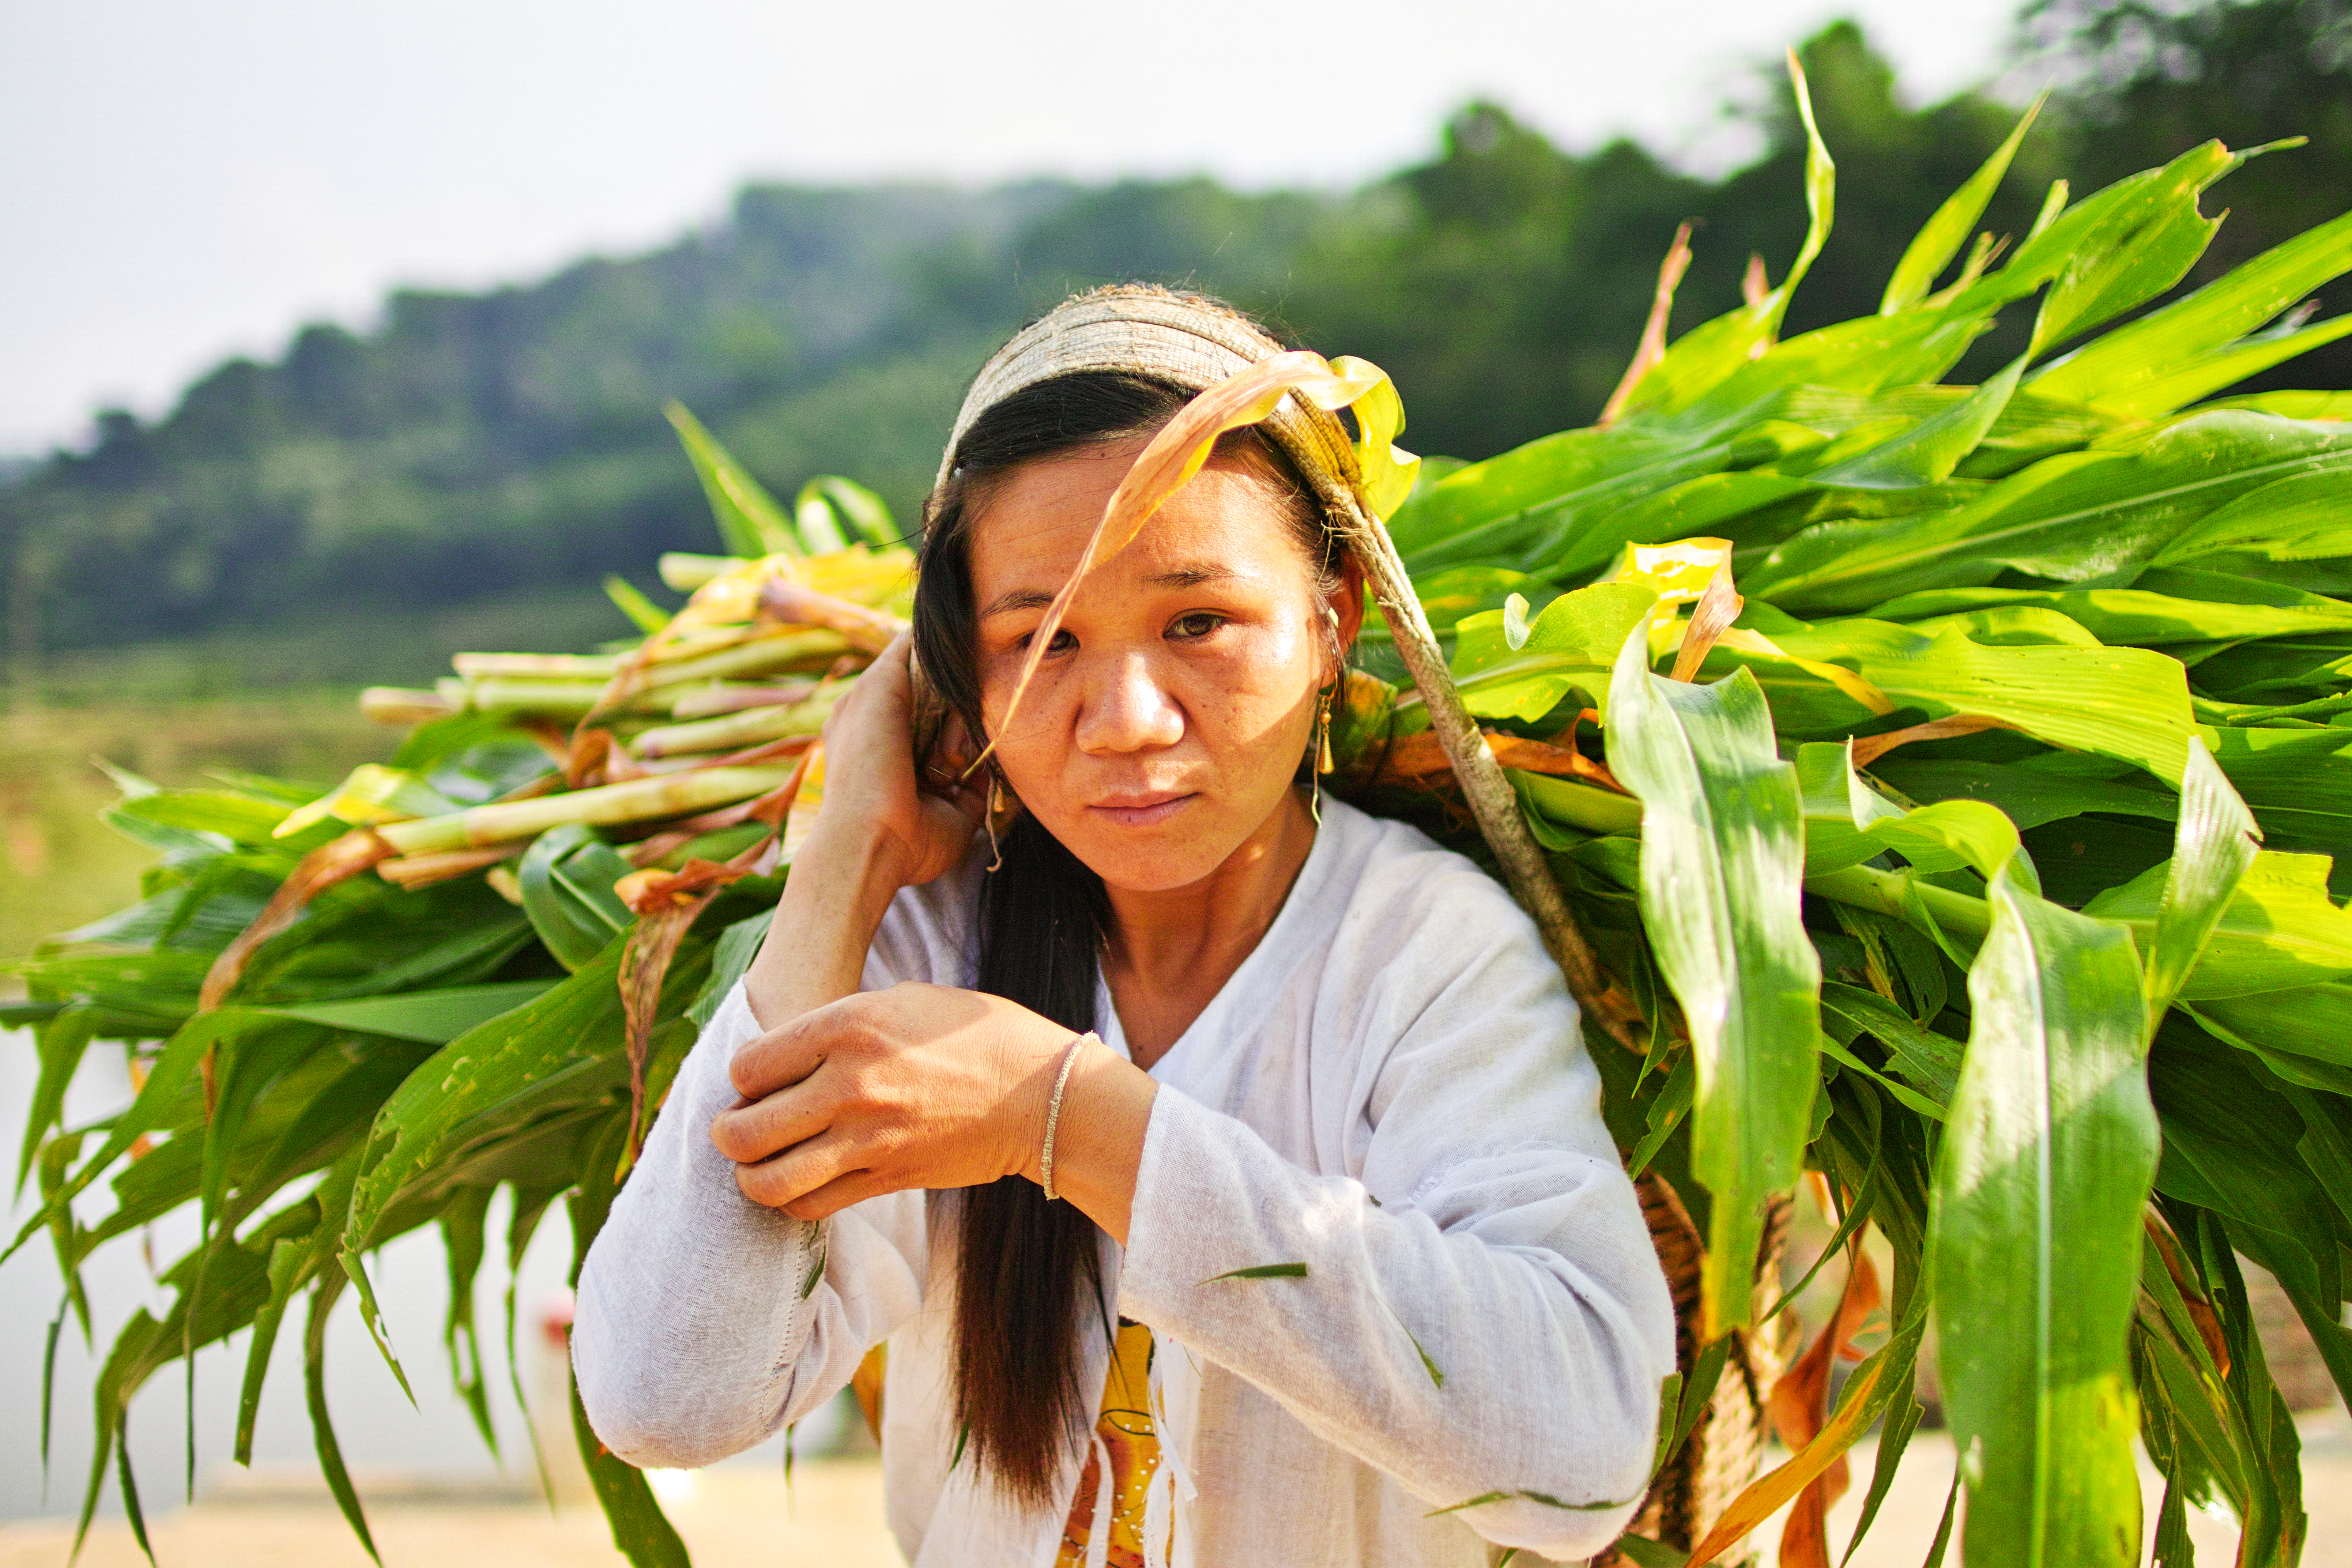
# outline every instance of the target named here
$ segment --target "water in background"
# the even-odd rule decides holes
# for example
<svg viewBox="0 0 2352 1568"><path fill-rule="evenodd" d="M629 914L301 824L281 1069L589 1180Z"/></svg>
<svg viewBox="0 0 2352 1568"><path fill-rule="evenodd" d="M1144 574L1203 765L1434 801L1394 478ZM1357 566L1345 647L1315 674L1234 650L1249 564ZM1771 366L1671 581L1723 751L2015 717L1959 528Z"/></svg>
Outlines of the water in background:
<svg viewBox="0 0 2352 1568"><path fill-rule="evenodd" d="M120 794L94 757L166 785L202 784L213 768L268 774L327 785L360 762L384 759L396 745L396 733L365 723L347 693L244 697L197 702L140 702L45 707L0 716L0 963L23 955L41 938L94 919L139 898L139 873L157 858L153 852L113 832L99 816Z"/></svg>

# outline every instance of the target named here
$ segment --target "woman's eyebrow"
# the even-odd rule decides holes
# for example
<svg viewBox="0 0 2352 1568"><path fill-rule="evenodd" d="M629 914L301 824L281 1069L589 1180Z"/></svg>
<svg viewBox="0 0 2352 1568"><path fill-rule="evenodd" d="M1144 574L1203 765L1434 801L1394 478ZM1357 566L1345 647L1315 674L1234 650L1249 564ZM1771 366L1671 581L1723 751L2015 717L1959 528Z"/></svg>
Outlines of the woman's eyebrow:
<svg viewBox="0 0 2352 1568"><path fill-rule="evenodd" d="M1233 580L1242 574L1225 566L1213 563L1181 565L1146 579L1150 587L1190 588L1215 582ZM1010 590L989 603L979 614L982 620L1000 615L1044 607L1051 604L1055 595L1037 588Z"/></svg>
<svg viewBox="0 0 2352 1568"><path fill-rule="evenodd" d="M1183 588L1194 587L1211 583L1234 579L1240 574L1222 564L1203 563L1179 566L1150 577L1147 582L1155 586Z"/></svg>
<svg viewBox="0 0 2352 1568"><path fill-rule="evenodd" d="M1031 588L1011 590L1000 595L982 610L981 618L985 619L1003 614L1045 607L1052 603L1055 595L1050 591Z"/></svg>

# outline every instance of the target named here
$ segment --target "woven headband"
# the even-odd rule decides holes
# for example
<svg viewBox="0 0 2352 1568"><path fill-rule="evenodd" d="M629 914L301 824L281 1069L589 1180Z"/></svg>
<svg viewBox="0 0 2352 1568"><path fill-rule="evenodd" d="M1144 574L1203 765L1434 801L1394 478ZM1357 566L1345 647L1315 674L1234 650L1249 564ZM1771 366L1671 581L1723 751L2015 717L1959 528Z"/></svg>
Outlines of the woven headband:
<svg viewBox="0 0 2352 1568"><path fill-rule="evenodd" d="M1013 337L983 366L969 390L942 457L938 483L944 486L961 440L986 409L1029 387L1070 374L1108 371L1136 374L1197 394L1284 350L1252 322L1211 301L1150 285L1109 286L1070 300ZM1352 516L1357 458L1341 422L1333 415L1291 395L1259 426L1297 467L1301 476L1337 519Z"/></svg>

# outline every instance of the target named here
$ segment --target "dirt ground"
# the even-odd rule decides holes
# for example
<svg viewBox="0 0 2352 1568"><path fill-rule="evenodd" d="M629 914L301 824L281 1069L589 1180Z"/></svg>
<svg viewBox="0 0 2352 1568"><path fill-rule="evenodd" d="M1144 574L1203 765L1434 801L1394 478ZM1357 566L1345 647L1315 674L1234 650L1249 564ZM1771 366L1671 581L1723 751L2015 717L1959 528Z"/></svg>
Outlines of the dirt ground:
<svg viewBox="0 0 2352 1568"><path fill-rule="evenodd" d="M882 1521L879 1462L867 1458L804 1461L796 1466L789 1495L781 1473L736 1468L664 1479L666 1505L699 1568L897 1568L902 1560ZM593 1505L551 1512L524 1489L454 1485L441 1489L361 1476L373 1531L386 1568L617 1568L624 1563ZM370 1568L366 1555L313 1478L285 1475L223 1488L153 1525L152 1535L160 1568ZM0 1526L0 1568L65 1568L71 1549L72 1521L58 1520ZM96 1525L80 1559L83 1568L145 1568L129 1527L118 1518Z"/></svg>
<svg viewBox="0 0 2352 1568"><path fill-rule="evenodd" d="M672 1513L698 1568L891 1568L902 1561L882 1522L879 1465L866 1458L803 1461L788 1493L782 1475L738 1468L664 1479ZM385 1568L584 1568L621 1562L593 1509L572 1508L555 1517L520 1488L443 1487L383 1477L362 1479ZM161 1568L366 1568L367 1559L312 1478L290 1474L240 1478L156 1523L152 1537ZM1940 1433L1917 1438L1892 1494L1852 1568L1916 1568L1928 1551L1953 1470L1953 1447ZM2305 1568L2352 1568L2352 1426L2340 1410L2305 1422L2305 1505L2312 1519ZM39 1520L0 1527L0 1568L65 1568L72 1542L70 1521ZM81 1561L89 1568L132 1568L144 1563L126 1524L111 1520L96 1526ZM2235 1532L2225 1521L2198 1518L2190 1528L2205 1561L2226 1563L2234 1552ZM1853 1455L1856 1485L1832 1514L1832 1539L1842 1552L1874 1458L1867 1445ZM1763 1531L1761 1561L1772 1562L1778 1521Z"/></svg>

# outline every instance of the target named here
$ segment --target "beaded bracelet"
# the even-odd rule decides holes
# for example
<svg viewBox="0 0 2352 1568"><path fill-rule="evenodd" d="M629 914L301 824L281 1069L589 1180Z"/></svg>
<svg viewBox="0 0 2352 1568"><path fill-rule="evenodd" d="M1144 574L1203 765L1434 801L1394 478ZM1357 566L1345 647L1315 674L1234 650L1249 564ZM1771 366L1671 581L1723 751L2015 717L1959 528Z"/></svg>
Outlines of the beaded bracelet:
<svg viewBox="0 0 2352 1568"><path fill-rule="evenodd" d="M1075 1037L1066 1049L1049 1105L1041 1156L1042 1190L1048 1202L1058 1201L1054 1181L1055 1145L1059 1117L1066 1085L1080 1048L1090 1041L1099 1043L1097 1036L1088 1031Z"/></svg>

